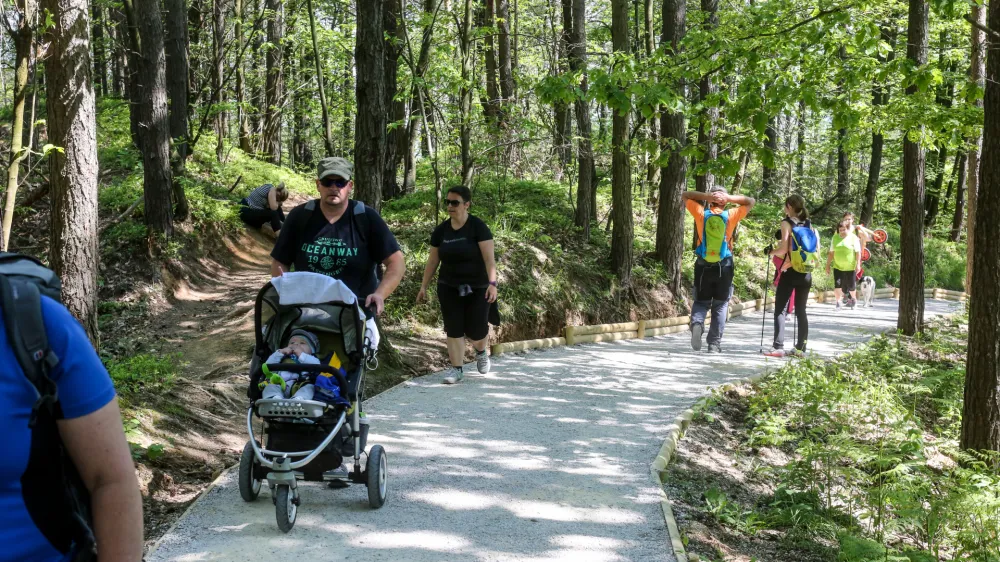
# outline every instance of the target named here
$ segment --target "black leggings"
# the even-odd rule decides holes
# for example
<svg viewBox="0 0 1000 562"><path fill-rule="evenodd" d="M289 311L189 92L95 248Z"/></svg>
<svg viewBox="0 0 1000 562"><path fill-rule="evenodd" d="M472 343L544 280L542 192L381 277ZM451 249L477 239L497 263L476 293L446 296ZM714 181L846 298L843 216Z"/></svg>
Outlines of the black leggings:
<svg viewBox="0 0 1000 562"><path fill-rule="evenodd" d="M794 310L798 323L798 335L795 348L805 352L808 335L807 301L811 287L811 274L803 274L789 268L781 274L775 297L775 311L785 311L794 289L795 295ZM776 312L774 316L774 335L773 348L782 349L784 344L785 314Z"/></svg>
<svg viewBox="0 0 1000 562"><path fill-rule="evenodd" d="M266 223L270 223L272 228L276 233L280 230L285 217L282 209L273 210L269 209L256 209L248 206L245 198L241 201L240 214L241 220L246 224L254 228L260 228Z"/></svg>
<svg viewBox="0 0 1000 562"><path fill-rule="evenodd" d="M461 297L457 287L453 287L438 283L438 297L441 307L445 330L448 338L459 338L466 337L472 341L480 341L487 337L489 331L488 322L488 316L491 304L486 300L486 288L472 288L471 293Z"/></svg>

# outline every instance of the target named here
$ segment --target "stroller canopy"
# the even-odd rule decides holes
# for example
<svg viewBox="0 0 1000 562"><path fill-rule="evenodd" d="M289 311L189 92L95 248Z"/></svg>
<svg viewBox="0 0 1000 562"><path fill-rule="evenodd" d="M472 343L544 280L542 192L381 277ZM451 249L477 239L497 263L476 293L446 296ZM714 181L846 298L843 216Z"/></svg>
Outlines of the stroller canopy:
<svg viewBox="0 0 1000 562"><path fill-rule="evenodd" d="M373 320L367 319L352 291L341 281L324 275L310 272L291 272L275 278L260 290L255 307L256 352L263 357L281 347L293 329L303 329L317 333L339 334L344 350L353 362L360 358L366 345L375 349L378 342Z"/></svg>

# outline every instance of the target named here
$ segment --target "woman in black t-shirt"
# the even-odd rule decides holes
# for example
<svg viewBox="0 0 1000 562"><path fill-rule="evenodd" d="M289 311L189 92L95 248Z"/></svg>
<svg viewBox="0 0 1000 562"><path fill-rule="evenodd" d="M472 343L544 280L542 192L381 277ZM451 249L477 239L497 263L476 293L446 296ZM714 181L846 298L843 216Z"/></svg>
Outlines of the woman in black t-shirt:
<svg viewBox="0 0 1000 562"><path fill-rule="evenodd" d="M449 217L432 232L430 252L417 302L426 299L426 290L440 262L441 266L437 290L447 337L447 345L452 368L444 380L444 384L453 384L462 380L466 337L471 340L476 352L477 369L482 375L490 371L490 361L487 351L489 306L497 299L497 274L494 256L493 234L483 221L469 213L472 192L465 186L456 186L448 190L445 201Z"/></svg>

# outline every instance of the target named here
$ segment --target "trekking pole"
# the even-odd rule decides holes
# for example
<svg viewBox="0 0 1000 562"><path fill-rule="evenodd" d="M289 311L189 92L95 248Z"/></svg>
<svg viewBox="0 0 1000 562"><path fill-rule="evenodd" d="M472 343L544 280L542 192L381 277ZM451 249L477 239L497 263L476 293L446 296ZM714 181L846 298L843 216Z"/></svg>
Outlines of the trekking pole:
<svg viewBox="0 0 1000 562"><path fill-rule="evenodd" d="M764 353L763 343L767 309L766 311L767 298L770 275L769 273L771 260L769 255L766 255L767 262L766 263L766 272L764 280L764 289L763 306L762 323L760 345L760 352Z"/></svg>

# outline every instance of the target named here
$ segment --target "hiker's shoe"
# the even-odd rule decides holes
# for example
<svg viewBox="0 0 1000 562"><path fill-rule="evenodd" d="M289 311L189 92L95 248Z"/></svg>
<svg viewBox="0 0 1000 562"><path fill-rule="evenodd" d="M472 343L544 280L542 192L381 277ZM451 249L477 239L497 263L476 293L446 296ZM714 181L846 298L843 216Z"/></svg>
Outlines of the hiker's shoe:
<svg viewBox="0 0 1000 562"><path fill-rule="evenodd" d="M710 353L723 353L719 344L708 344L707 352Z"/></svg>
<svg viewBox="0 0 1000 562"><path fill-rule="evenodd" d="M702 336L704 328L703 324L699 323L695 323L691 325L691 345L694 351L700 351L702 344Z"/></svg>
<svg viewBox="0 0 1000 562"><path fill-rule="evenodd" d="M477 352L476 357L476 363L477 369L479 373L484 375L489 373L491 368L491 361L488 353L485 349L481 352Z"/></svg>
<svg viewBox="0 0 1000 562"><path fill-rule="evenodd" d="M448 373L443 380L443 384L456 384L461 381L464 377L463 370L456 368L452 368Z"/></svg>
<svg viewBox="0 0 1000 562"><path fill-rule="evenodd" d="M786 357L786 351L782 348L773 348L769 351L764 353L765 356L770 357Z"/></svg>
<svg viewBox="0 0 1000 562"><path fill-rule="evenodd" d="M836 311L840 311L842 306L841 303L840 301L836 302L835 307Z"/></svg>
<svg viewBox="0 0 1000 562"><path fill-rule="evenodd" d="M324 480L328 480L328 487L336 489L345 488L349 486L348 482L346 480L349 475L349 470L346 464L341 463L341 466L336 469L331 470L324 473Z"/></svg>

